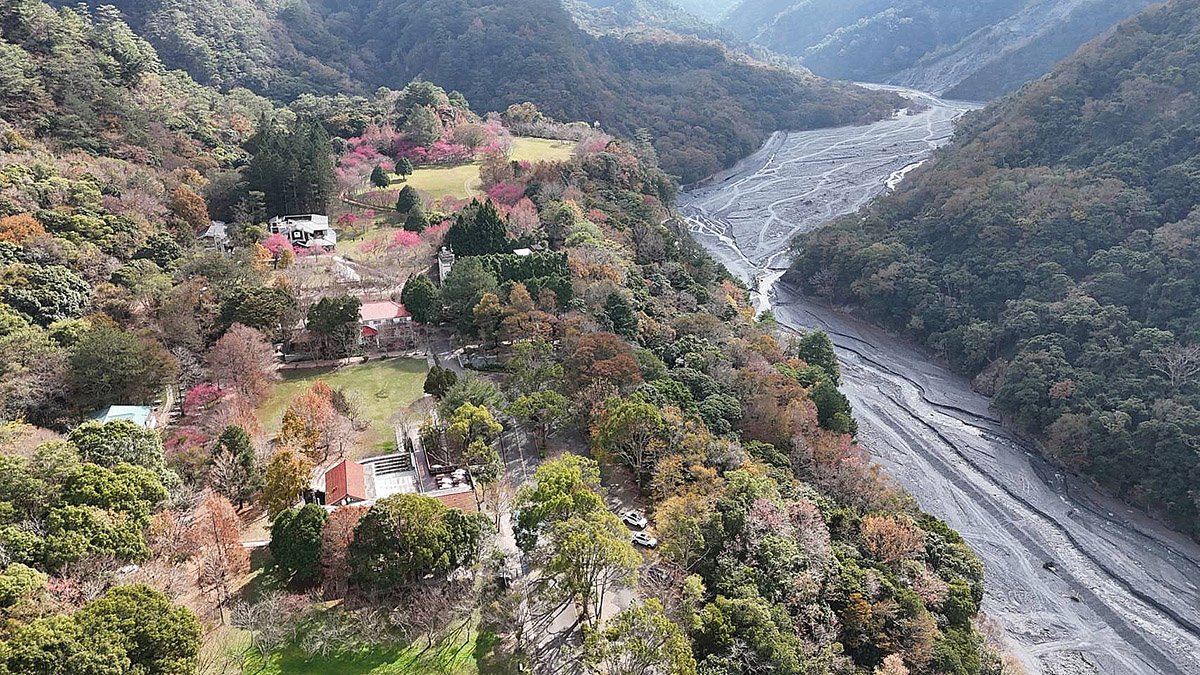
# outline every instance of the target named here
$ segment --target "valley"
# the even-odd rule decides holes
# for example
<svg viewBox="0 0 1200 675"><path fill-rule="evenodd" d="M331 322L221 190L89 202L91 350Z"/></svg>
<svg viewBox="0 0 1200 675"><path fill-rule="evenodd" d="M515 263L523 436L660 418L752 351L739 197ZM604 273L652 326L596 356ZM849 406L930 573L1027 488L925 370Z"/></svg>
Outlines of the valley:
<svg viewBox="0 0 1200 675"><path fill-rule="evenodd" d="M1200 602L1200 546L1044 464L1033 449L1009 434L968 382L904 342L778 284L787 267L790 241L795 234L817 228L833 217L852 212L899 180L952 135L954 121L973 107L909 90L902 91L915 105L898 117L866 126L774 135L759 152L679 197L680 210L694 236L732 272L758 287L760 308L770 308L785 327L825 329L833 339L843 363L844 387L862 427L859 436L877 461L930 511L961 532L985 561L987 592L982 609L1001 625L1014 651L1032 673L1200 673L1200 626L1194 609Z"/></svg>

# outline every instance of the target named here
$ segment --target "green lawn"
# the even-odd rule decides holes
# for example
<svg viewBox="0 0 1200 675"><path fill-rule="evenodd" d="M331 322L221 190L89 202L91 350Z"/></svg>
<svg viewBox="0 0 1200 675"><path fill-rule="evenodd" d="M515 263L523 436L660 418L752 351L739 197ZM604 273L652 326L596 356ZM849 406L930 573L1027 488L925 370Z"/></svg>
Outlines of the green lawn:
<svg viewBox="0 0 1200 675"><path fill-rule="evenodd" d="M265 664L257 654L248 653L243 668L243 675L400 675L516 675L517 671L514 664L506 660L498 660L493 652L496 642L494 634L473 632L465 641L461 635L441 642L428 649L420 642L403 649L389 649L381 648L362 653L321 656L310 656L293 646L270 655Z"/></svg>
<svg viewBox="0 0 1200 675"><path fill-rule="evenodd" d="M447 196L463 199L478 196L481 181L479 175L480 162L450 167L430 167L418 168L408 177L406 184L411 185L427 197L434 200ZM523 137L512 138L510 159L514 161L563 161L571 159L575 142ZM392 173L393 188L404 183L399 182L399 177Z"/></svg>
<svg viewBox="0 0 1200 675"><path fill-rule="evenodd" d="M570 159L575 146L575 142L525 137L517 137L513 139L509 158L514 161L528 161L532 162L545 161L565 161Z"/></svg>
<svg viewBox="0 0 1200 675"><path fill-rule="evenodd" d="M416 169L407 179L407 183L425 195L434 200L447 196L451 196L461 199L466 199L477 195L481 182L479 174L480 163L473 163L450 167L429 167Z"/></svg>
<svg viewBox="0 0 1200 675"><path fill-rule="evenodd" d="M259 419L265 431L272 435L279 430L283 414L289 402L319 379L323 380L333 388L342 388L359 394L364 416L370 423L363 446L374 451L394 448L393 416L423 396L423 386L427 368L426 361L421 359L390 358L372 360L365 363L334 369L329 368L288 370L283 371L283 380L277 384L271 396L259 410Z"/></svg>

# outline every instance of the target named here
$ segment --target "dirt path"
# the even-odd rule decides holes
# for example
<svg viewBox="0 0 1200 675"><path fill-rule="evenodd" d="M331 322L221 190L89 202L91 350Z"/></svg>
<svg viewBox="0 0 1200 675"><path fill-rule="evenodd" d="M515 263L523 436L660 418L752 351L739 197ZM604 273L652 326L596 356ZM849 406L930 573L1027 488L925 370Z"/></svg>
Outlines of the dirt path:
<svg viewBox="0 0 1200 675"><path fill-rule="evenodd" d="M820 226L834 216L852 212L901 178L951 135L953 120L971 107L911 92L928 109L871 126L775 135L763 149L705 187L680 197L680 210L697 239L732 271L758 286L760 306L771 306L784 326L823 328L832 335L843 363L845 387L862 427L861 439L876 459L930 511L960 530L984 560L988 572L984 610L1003 626L1014 650L1032 672L1071 675L1077 673L1200 673L1200 546L1052 469L1030 448L1011 436L967 383L903 341L805 298L777 282L787 264L787 249L794 234Z"/></svg>

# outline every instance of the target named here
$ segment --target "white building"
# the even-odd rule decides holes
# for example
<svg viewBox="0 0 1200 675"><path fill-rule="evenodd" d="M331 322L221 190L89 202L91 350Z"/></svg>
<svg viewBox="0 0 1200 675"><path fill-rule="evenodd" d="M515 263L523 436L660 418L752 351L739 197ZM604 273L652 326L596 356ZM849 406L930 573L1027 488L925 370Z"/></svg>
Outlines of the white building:
<svg viewBox="0 0 1200 675"><path fill-rule="evenodd" d="M337 237L334 229L330 226L328 216L313 214L304 215L276 216L268 222L271 234L284 234L293 245L305 248L319 247L326 250L333 250L336 246Z"/></svg>

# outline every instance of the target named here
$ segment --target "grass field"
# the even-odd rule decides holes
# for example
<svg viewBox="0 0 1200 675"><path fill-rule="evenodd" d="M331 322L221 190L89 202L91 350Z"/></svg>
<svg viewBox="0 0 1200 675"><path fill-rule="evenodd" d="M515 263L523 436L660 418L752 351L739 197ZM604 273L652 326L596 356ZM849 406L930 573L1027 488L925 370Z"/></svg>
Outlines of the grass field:
<svg viewBox="0 0 1200 675"><path fill-rule="evenodd" d="M517 137L513 139L509 158L514 161L528 161L532 162L545 161L565 161L570 159L575 146L575 142L535 138Z"/></svg>
<svg viewBox="0 0 1200 675"><path fill-rule="evenodd" d="M283 414L289 402L320 378L335 389L342 388L359 394L364 417L370 421L370 427L365 435L363 447L373 450L384 450L394 446L393 416L423 396L423 384L427 369L426 361L418 359L390 358L372 360L366 363L334 369L329 368L290 370L283 371L283 380L276 386L272 395L259 410L259 418L266 432L272 435L279 430Z"/></svg>
<svg viewBox="0 0 1200 675"><path fill-rule="evenodd" d="M464 199L477 195L480 185L479 162L451 167L430 167L418 169L407 179L407 183L428 197L435 200L448 196Z"/></svg>
<svg viewBox="0 0 1200 675"><path fill-rule="evenodd" d="M413 186L425 196L433 200L448 196L464 199L478 196L481 182L479 175L480 162L476 161L471 163L452 167L426 167L417 169L408 177L406 184ZM514 161L565 161L571 158L575 142L523 137L512 138L510 159ZM392 174L393 186L400 184L398 176Z"/></svg>
<svg viewBox="0 0 1200 675"><path fill-rule="evenodd" d="M517 669L510 663L495 656L495 635L487 632L481 634L473 631L468 639L458 636L425 649L423 642L401 649L380 649L349 655L310 656L293 646L272 654L264 661L256 654L248 653L242 670L245 675L418 675L517 675Z"/></svg>

